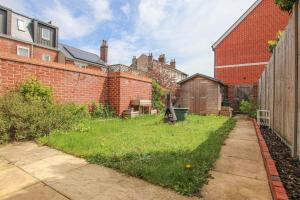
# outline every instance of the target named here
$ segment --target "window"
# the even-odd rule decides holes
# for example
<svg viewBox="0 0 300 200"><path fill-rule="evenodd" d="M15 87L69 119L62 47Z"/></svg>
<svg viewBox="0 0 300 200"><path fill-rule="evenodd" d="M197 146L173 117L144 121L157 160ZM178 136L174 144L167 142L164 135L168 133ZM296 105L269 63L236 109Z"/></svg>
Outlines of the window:
<svg viewBox="0 0 300 200"><path fill-rule="evenodd" d="M17 55L20 56L29 57L30 52L29 54L29 48L28 47L18 46L17 47Z"/></svg>
<svg viewBox="0 0 300 200"><path fill-rule="evenodd" d="M23 20L17 19L17 24L19 32L20 31L24 31L25 33L25 25Z"/></svg>
<svg viewBox="0 0 300 200"><path fill-rule="evenodd" d="M0 9L0 34L7 34L7 29L6 31L7 27L7 11Z"/></svg>
<svg viewBox="0 0 300 200"><path fill-rule="evenodd" d="M86 68L88 65L84 63L78 62L75 61L74 63L76 67L82 68Z"/></svg>
<svg viewBox="0 0 300 200"><path fill-rule="evenodd" d="M50 39L50 30L45 28L42 28L42 39L47 40L49 41Z"/></svg>
<svg viewBox="0 0 300 200"><path fill-rule="evenodd" d="M43 54L42 59L44 61L51 61L51 56L47 54Z"/></svg>

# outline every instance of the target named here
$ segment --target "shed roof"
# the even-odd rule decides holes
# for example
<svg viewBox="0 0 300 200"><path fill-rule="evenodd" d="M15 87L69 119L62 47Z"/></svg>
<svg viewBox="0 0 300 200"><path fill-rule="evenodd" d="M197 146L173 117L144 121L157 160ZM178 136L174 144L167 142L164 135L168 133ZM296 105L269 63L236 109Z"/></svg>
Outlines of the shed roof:
<svg viewBox="0 0 300 200"><path fill-rule="evenodd" d="M208 76L198 73L195 74L184 79L178 82L178 84L182 84L196 77L201 77L212 81L218 83L222 85L225 85L221 80L213 78L213 77Z"/></svg>
<svg viewBox="0 0 300 200"><path fill-rule="evenodd" d="M215 49L229 34L244 20L258 5L264 0L256 0L252 6L235 22L219 39L212 45L212 48Z"/></svg>
<svg viewBox="0 0 300 200"><path fill-rule="evenodd" d="M66 57L70 59L74 59L79 60L85 62L89 62L97 65L106 66L105 62L101 60L99 56L96 54L81 50L77 48L69 46L70 45L61 44L61 42L58 46L58 48Z"/></svg>

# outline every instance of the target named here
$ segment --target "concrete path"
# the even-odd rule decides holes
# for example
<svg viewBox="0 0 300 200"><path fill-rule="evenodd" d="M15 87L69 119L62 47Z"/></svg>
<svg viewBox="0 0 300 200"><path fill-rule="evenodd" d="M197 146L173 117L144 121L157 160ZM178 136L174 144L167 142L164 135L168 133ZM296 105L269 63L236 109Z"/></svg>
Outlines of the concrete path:
<svg viewBox="0 0 300 200"><path fill-rule="evenodd" d="M11 200L65 200L69 199L76 200L190 200L198 198L190 198L179 195L172 191L153 185L142 180L124 175L110 169L96 165L89 164L84 160L44 146L39 146L35 143L27 142L29 143L12 144L0 148L0 199Z"/></svg>
<svg viewBox="0 0 300 200"><path fill-rule="evenodd" d="M254 127L252 121L241 116L237 118L237 122L236 126L230 134L228 139L225 141L225 145L222 148L220 158L218 159L212 172L213 179L210 180L208 184L203 188L202 192L204 199L211 200L221 199L224 200L253 200L271 200L272 198L268 183L267 176L265 169Z"/></svg>

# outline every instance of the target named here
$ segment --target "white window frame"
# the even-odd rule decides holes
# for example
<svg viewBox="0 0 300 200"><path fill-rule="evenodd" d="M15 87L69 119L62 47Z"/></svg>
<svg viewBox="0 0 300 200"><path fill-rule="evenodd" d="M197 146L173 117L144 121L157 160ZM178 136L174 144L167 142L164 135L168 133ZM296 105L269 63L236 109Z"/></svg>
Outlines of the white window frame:
<svg viewBox="0 0 300 200"><path fill-rule="evenodd" d="M51 35L51 31L49 29L43 28L42 29L41 33L42 31L42 39L45 40L50 41ZM43 31L46 31L50 34L47 36L43 33L46 33Z"/></svg>
<svg viewBox="0 0 300 200"><path fill-rule="evenodd" d="M51 61L51 56L48 54L43 54L42 59L44 61ZM46 60L46 58L47 58L47 59Z"/></svg>
<svg viewBox="0 0 300 200"><path fill-rule="evenodd" d="M17 55L20 56L26 57L30 57L30 49L29 48L24 46L19 46L18 44L17 49ZM28 55L26 56L20 54L20 49L27 50L28 51Z"/></svg>
<svg viewBox="0 0 300 200"><path fill-rule="evenodd" d="M24 20L20 19L17 19L17 26L19 31L21 31L25 32L25 24Z"/></svg>

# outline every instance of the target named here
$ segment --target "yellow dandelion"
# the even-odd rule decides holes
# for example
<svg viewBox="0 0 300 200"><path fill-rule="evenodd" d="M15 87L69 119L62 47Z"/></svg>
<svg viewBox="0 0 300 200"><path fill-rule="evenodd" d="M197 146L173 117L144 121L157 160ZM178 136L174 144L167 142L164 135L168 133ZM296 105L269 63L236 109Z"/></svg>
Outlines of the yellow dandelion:
<svg viewBox="0 0 300 200"><path fill-rule="evenodd" d="M191 169L192 167L192 165L191 164L187 164L185 167L188 169Z"/></svg>

